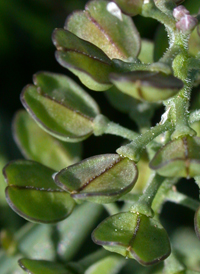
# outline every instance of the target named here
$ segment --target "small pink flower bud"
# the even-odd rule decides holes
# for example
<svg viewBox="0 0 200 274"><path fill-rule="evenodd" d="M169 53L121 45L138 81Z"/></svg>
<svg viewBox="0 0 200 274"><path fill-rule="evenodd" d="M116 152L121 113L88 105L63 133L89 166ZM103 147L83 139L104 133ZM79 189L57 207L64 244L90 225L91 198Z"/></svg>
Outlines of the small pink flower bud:
<svg viewBox="0 0 200 274"><path fill-rule="evenodd" d="M198 22L198 20L192 16L187 14L181 18L176 24L177 29L181 30L184 33L190 32L197 26Z"/></svg>
<svg viewBox="0 0 200 274"><path fill-rule="evenodd" d="M188 15L189 15L189 11L183 6L181 5L179 6L175 8L174 7L173 14L174 18L178 20L180 20L183 16Z"/></svg>

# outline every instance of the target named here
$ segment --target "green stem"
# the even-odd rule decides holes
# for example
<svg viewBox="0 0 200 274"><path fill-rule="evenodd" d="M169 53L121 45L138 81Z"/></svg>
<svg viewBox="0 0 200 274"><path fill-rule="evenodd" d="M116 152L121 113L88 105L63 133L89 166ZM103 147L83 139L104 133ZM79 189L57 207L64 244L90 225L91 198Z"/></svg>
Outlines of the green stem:
<svg viewBox="0 0 200 274"><path fill-rule="evenodd" d="M107 211L109 215L113 215L119 213L120 210L119 210L118 206L114 203L108 203L110 204L105 204L103 205L106 210Z"/></svg>
<svg viewBox="0 0 200 274"><path fill-rule="evenodd" d="M134 139L130 144L123 146L117 149L117 153L123 156L123 157L127 157L132 160L136 162L138 162L140 159L141 154L143 150L146 146L149 143L159 135L164 132L167 131L173 127L171 123L168 121L167 121L163 124L159 124L152 128L148 131Z"/></svg>
<svg viewBox="0 0 200 274"><path fill-rule="evenodd" d="M172 0L153 0L155 1L155 5L164 13L169 17L172 19L174 19L173 14L173 10L176 6L175 2Z"/></svg>
<svg viewBox="0 0 200 274"><path fill-rule="evenodd" d="M165 105L171 108L171 117L172 121L176 124L175 129L171 137L172 141L174 139L181 138L188 135L191 136L195 136L196 132L192 129L190 128L188 120L189 118L189 103L191 95L191 92L195 78L196 74L192 75L191 76L190 69L190 59L184 49L183 49L182 53L178 55L175 59L173 63L173 67L175 76L179 78L183 81L184 85L184 88L174 97L165 102ZM182 47L184 47L184 41L182 41Z"/></svg>
<svg viewBox="0 0 200 274"><path fill-rule="evenodd" d="M157 214L160 214L161 211L164 203L166 201L166 197L167 193L171 190L174 185L178 182L179 178L168 178L170 179L165 179L165 180L162 184L157 193L153 201L152 206L153 211Z"/></svg>
<svg viewBox="0 0 200 274"><path fill-rule="evenodd" d="M95 118L93 122L94 124L94 134L95 136L99 136L105 134L110 134L122 137L126 139L132 140L136 138L139 134L133 131L123 127L118 124L115 123L108 120L108 118L103 115L100 114Z"/></svg>
<svg viewBox="0 0 200 274"><path fill-rule="evenodd" d="M155 4L153 0L148 0L150 1L144 1L143 7L141 15L145 17L149 17L154 19L165 25L167 27L172 30L175 30L175 20L172 16L170 17L159 9Z"/></svg>
<svg viewBox="0 0 200 274"><path fill-rule="evenodd" d="M196 110L192 112L189 117L189 124L194 124L192 123L196 122L200 121L200 110Z"/></svg>
<svg viewBox="0 0 200 274"><path fill-rule="evenodd" d="M102 248L101 249L94 252L90 255L87 256L79 261L78 264L81 268L81 273L86 273L86 270L91 266L103 259L107 257L111 256L110 252ZM120 264L120 269L126 262L123 257L117 254L115 254L115 257L118 257L118 260ZM92 272L93 274L93 271ZM96 271L95 272L96 274Z"/></svg>
<svg viewBox="0 0 200 274"><path fill-rule="evenodd" d="M160 58L158 62L164 63L170 65L168 66L172 66L173 61L176 56L181 52L181 50L179 46L175 44L173 44L173 45L169 47L162 57Z"/></svg>
<svg viewBox="0 0 200 274"><path fill-rule="evenodd" d="M87 256L79 261L78 263L81 267L82 270L83 268L84 274L85 272L89 267L97 262L102 259L110 255L110 252L109 252L102 248L102 249L99 250L95 252L90 255Z"/></svg>
<svg viewBox="0 0 200 274"><path fill-rule="evenodd" d="M127 139L132 140L139 136L139 134L121 126L120 125L113 122L109 122L105 131L105 134L110 134L120 136Z"/></svg>
<svg viewBox="0 0 200 274"><path fill-rule="evenodd" d="M134 204L131 208L131 212L138 212L146 215L151 217L153 216L153 212L151 207L154 199L159 189L165 178L155 173L154 173L150 179L150 181L144 191L143 195L141 195L137 203Z"/></svg>
<svg viewBox="0 0 200 274"><path fill-rule="evenodd" d="M195 200L192 198L188 197L188 196L183 194L176 191L172 191L172 190L168 192L166 196L166 200L171 202L179 204L189 208L195 211L197 210L200 204L197 200Z"/></svg>

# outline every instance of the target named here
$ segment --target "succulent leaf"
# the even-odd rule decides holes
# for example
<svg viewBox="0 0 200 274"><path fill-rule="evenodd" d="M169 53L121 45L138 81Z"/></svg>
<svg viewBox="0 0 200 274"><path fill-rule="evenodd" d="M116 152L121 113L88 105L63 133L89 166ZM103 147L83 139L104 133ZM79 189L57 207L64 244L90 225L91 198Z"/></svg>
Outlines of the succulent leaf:
<svg viewBox="0 0 200 274"><path fill-rule="evenodd" d="M116 154L105 154L91 157L80 162L67 168L62 170L55 175L54 179L57 185L63 189L69 192L74 199L91 201L97 203L108 203L116 201L119 197L128 192L132 189L136 181L137 177L137 168L134 163L126 158L122 158Z"/></svg>
<svg viewBox="0 0 200 274"><path fill-rule="evenodd" d="M111 216L106 219L93 231L92 238L94 242L100 245L103 245L104 248L112 252L118 253L128 258L136 259L140 264L145 265L151 265L159 262L163 260L168 257L171 251L170 246L169 240L165 229L161 226L159 222L155 220L139 213L124 212Z"/></svg>
<svg viewBox="0 0 200 274"><path fill-rule="evenodd" d="M86 138L92 134L93 130L93 120L96 115L100 113L97 105L93 99L80 87L70 79L63 75L43 72L35 75L34 80L35 85L27 85L22 92L21 97L22 103L32 117L38 124L42 128L55 137L61 140L71 142L77 142Z"/></svg>
<svg viewBox="0 0 200 274"><path fill-rule="evenodd" d="M137 56L140 50L140 37L138 32L134 25L132 20L130 17L123 14L121 12L117 5L114 2L110 2L97 0L95 1L90 1L86 6L84 11L79 11L72 14L66 21L65 28L75 34L79 37L95 45L99 48L104 51L107 56L111 59L120 59L124 61L130 61Z"/></svg>
<svg viewBox="0 0 200 274"><path fill-rule="evenodd" d="M21 258L18 262L21 268L26 272L30 274L75 274L75 272L74 272L60 264L49 261L43 260L35 260L24 258L22 260Z"/></svg>
<svg viewBox="0 0 200 274"><path fill-rule="evenodd" d="M188 178L200 175L200 152L199 154L200 148L200 137L186 137L171 141L159 150L151 161L150 164L150 168L156 170L160 175L168 177L184 177Z"/></svg>
<svg viewBox="0 0 200 274"><path fill-rule="evenodd" d="M113 73L109 76L112 82L118 89L127 94L139 100L142 100L150 102L155 102L168 99L178 93L179 90L183 88L183 82L177 78L172 75L166 75L160 72L142 71L132 71L134 72L120 73Z"/></svg>
<svg viewBox="0 0 200 274"><path fill-rule="evenodd" d="M55 172L55 171L36 162L25 160L18 160L8 163L4 168L3 173L6 181L8 185L6 189L6 198L8 203L13 210L21 216L28 220L35 222L44 223L51 223L60 221L66 218L72 211L75 205L74 201L69 194L63 191L55 185L52 176Z"/></svg>
<svg viewBox="0 0 200 274"><path fill-rule="evenodd" d="M13 132L15 140L23 155L28 159L36 161L49 167L55 170L59 170L76 162L80 161L81 149L81 143L68 143L60 141L56 139L50 135L40 128L25 110L17 112L14 119L13 124Z"/></svg>

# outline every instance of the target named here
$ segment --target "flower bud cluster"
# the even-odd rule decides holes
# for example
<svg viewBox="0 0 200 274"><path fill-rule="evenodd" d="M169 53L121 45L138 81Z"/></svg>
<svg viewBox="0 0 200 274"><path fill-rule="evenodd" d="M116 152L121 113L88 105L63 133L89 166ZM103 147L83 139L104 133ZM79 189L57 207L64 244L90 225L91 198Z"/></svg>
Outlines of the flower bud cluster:
<svg viewBox="0 0 200 274"><path fill-rule="evenodd" d="M197 26L198 22L198 21L195 17L191 16L189 12L184 6L181 5L177 7L173 10L173 15L176 20L177 20L176 27L176 28L180 30L184 33L189 33Z"/></svg>

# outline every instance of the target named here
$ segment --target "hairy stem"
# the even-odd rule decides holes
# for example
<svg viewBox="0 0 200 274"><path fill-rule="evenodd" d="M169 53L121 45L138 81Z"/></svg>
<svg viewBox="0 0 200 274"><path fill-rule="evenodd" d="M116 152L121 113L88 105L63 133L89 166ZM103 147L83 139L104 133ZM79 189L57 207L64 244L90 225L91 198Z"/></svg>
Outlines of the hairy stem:
<svg viewBox="0 0 200 274"><path fill-rule="evenodd" d="M159 189L165 178L155 173L153 173L147 186L145 190L144 191L143 195L141 195L137 203L136 203L130 208L131 212L138 212L152 217L153 216L153 212L151 207L152 205L152 203Z"/></svg>
<svg viewBox="0 0 200 274"><path fill-rule="evenodd" d="M140 157L143 150L146 146L149 143L159 135L164 132L167 131L173 127L173 125L168 121L167 121L163 124L159 124L149 130L143 134L134 139L130 144L123 146L117 149L117 153L134 161L137 162L140 160Z"/></svg>

